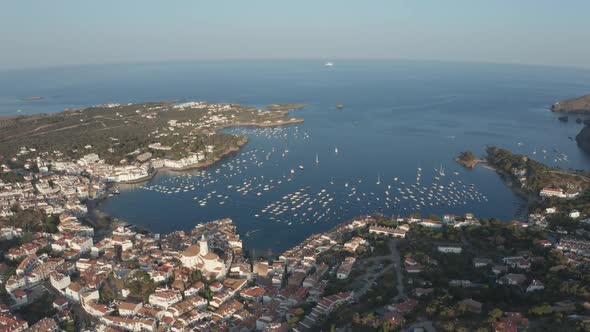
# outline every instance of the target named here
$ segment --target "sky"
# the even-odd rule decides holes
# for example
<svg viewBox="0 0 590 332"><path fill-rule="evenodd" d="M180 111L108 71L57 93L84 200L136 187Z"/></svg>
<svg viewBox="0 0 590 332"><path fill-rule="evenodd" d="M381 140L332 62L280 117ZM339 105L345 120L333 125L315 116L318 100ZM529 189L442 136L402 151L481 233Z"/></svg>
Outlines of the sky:
<svg viewBox="0 0 590 332"><path fill-rule="evenodd" d="M156 62L173 61L244 59L400 59L535 64L590 67L590 0L309 0L218 0L210 1L188 0L109 0L91 1L69 0L18 0L0 2L0 69L87 64Z"/></svg>

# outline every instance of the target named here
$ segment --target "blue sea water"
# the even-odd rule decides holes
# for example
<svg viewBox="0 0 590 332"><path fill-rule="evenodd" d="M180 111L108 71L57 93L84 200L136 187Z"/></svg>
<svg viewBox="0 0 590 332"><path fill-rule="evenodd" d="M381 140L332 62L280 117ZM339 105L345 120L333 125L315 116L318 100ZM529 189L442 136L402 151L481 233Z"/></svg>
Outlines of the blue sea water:
<svg viewBox="0 0 590 332"><path fill-rule="evenodd" d="M328 69L319 61L212 62L82 66L8 71L0 72L0 114L48 113L98 104L168 100L202 100L214 102L234 102L261 107L274 103L306 103L308 107L291 113L306 120L303 124L275 130L236 128L227 131L249 135L250 141L242 150L208 169L206 174L195 170L181 173L162 172L146 183L122 187L122 194L107 200L100 208L113 215L160 233L192 228L196 223L226 217L233 218L249 249L283 251L313 233L324 231L338 223L357 215L377 211L389 214L419 212L423 215L472 212L479 216L510 220L522 211L523 202L511 192L494 172L481 167L474 170L464 170L452 161L459 152L469 149L482 155L487 145L498 145L558 167L587 169L590 161L571 139L582 127L574 121L562 122L546 108L556 101L590 92L590 71L571 68L460 63L393 61L341 61ZM422 168L419 188L458 186L468 186L478 198L452 205L415 207L402 197L411 195L398 190L411 188L417 200L430 198L410 186L416 182L418 168ZM274 219L260 210L297 191L329 200L324 206L319 202L308 210L291 210ZM243 196L234 189L246 182L271 185L283 181L268 191L258 188ZM166 194L145 188L178 188L192 186L190 190ZM401 199L400 204L385 205L387 197ZM197 203L213 191L217 192L202 206ZM43 96L38 102L21 100L30 96ZM446 176L440 177L436 169L445 167ZM342 111L335 108L338 102L346 105ZM357 196L349 196L354 186ZM316 153L321 162L315 164Z"/></svg>

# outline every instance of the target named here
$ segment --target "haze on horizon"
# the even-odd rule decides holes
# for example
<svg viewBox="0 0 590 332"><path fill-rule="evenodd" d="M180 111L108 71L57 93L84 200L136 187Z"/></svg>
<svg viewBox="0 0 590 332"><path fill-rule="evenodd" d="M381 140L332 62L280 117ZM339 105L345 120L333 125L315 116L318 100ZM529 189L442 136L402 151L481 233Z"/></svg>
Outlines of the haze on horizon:
<svg viewBox="0 0 590 332"><path fill-rule="evenodd" d="M365 1L331 0L318 1L304 0L290 2L266 0L242 1L161 1L141 0L87 2L70 0L56 1L21 0L2 3L0 14L0 69L88 64L237 59L399 59L511 63L590 67L590 22L587 18L590 2L586 0L502 0L484 1L462 0L369 0Z"/></svg>

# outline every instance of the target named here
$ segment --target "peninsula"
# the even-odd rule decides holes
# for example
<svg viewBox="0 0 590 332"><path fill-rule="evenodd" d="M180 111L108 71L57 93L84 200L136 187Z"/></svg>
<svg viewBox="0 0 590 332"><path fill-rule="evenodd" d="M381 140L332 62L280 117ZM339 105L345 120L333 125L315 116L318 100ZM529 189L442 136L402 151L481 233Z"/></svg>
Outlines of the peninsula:
<svg viewBox="0 0 590 332"><path fill-rule="evenodd" d="M568 113L585 113L590 112L590 94L588 94L583 96L562 101L556 103L551 106L551 111L557 112Z"/></svg>
<svg viewBox="0 0 590 332"><path fill-rule="evenodd" d="M150 162L154 168L184 169L209 164L232 152L236 151L247 142L247 138L220 132L224 128L236 126L279 126L303 122L302 118L288 117L289 110L304 108L299 104L274 104L263 110L238 104L197 102L176 103L167 101L130 104L105 104L78 110L69 110L55 114L41 114L0 118L0 155L15 157L19 160L34 160L38 158L63 161L75 161L89 154L95 154L104 160L105 164L115 166Z"/></svg>

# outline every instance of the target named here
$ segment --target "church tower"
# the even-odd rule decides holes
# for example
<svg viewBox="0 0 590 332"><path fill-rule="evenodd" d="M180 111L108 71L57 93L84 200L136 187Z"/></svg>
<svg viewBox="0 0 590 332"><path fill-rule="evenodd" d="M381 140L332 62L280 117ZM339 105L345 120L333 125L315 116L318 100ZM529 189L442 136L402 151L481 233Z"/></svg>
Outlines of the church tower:
<svg viewBox="0 0 590 332"><path fill-rule="evenodd" d="M205 238L204 234L203 234L199 242L200 251L199 253L201 257L203 257L208 254L208 244L206 239Z"/></svg>

